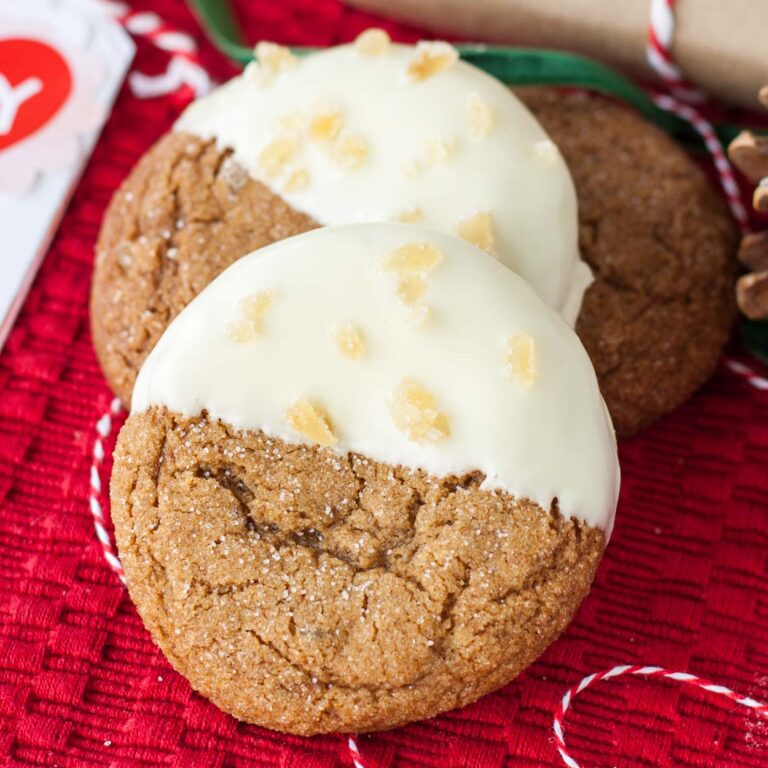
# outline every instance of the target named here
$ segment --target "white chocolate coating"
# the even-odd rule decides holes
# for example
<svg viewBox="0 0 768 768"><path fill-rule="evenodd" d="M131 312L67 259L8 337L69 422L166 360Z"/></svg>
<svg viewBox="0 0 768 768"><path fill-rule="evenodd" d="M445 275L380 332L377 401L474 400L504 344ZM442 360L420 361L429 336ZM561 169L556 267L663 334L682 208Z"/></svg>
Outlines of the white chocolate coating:
<svg viewBox="0 0 768 768"><path fill-rule="evenodd" d="M310 54L264 83L244 73L188 107L174 129L217 140L219 146L233 149L234 156L250 173L293 206L324 225L377 221L412 220L413 211L421 212L417 223L455 234L461 220L483 211L492 214L495 251L502 262L523 276L543 299L574 325L584 293L593 276L579 255L577 240L577 202L572 180L560 153L533 116L501 82L461 60L425 80L412 82L406 71L417 50L414 46L390 45L382 55L365 56L353 44ZM342 120L337 142L313 141L306 128L314 113L335 109ZM346 135L362 141L366 155L354 169L342 166L333 150ZM262 152L278 138L289 142L277 165L264 162ZM483 117L490 121L483 131Z"/></svg>
<svg viewBox="0 0 768 768"><path fill-rule="evenodd" d="M381 462L418 468L439 477L479 470L486 474L485 487L503 489L547 508L556 497L562 512L610 532L617 499L619 476L614 432L587 355L574 332L520 277L478 249L453 236L406 224L361 224L321 229L276 243L239 260L215 280L173 321L143 366L135 386L132 411L139 412L158 404L191 417L203 411L238 428L260 430L290 442L308 442L290 424L286 413L295 403L306 401L326 412L337 443L330 450L359 452ZM424 275L427 285L423 300L430 310L424 322L414 323L413 313L396 294L397 274L386 270L386 258L394 249L411 242L429 243L443 255L438 264ZM392 415L392 398L404 380L412 379L429 392L448 426L448 434L435 442L412 440ZM509 338L528 340L516 347L524 357L533 348L533 381L523 380L528 368L509 373ZM245 335L237 330L245 305L260 313L256 324ZM351 329L358 344L340 345L338 328Z"/></svg>

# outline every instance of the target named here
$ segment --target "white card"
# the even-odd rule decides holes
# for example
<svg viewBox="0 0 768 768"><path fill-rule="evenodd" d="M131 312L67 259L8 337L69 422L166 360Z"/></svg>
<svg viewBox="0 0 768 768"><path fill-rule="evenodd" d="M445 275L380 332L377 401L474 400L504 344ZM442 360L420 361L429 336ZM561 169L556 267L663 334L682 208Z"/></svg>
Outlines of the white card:
<svg viewBox="0 0 768 768"><path fill-rule="evenodd" d="M0 348L3 344L46 251L66 205L92 151L136 49L127 33L93 0L0 0L0 230L3 244L0 253Z"/></svg>

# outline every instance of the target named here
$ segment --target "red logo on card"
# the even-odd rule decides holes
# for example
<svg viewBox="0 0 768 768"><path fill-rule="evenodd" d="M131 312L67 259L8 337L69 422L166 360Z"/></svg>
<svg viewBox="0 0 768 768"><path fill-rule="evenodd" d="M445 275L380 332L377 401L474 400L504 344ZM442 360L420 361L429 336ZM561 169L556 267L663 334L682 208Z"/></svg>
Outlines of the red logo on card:
<svg viewBox="0 0 768 768"><path fill-rule="evenodd" d="M47 124L65 104L72 90L73 78L68 62L57 50L41 41L19 38L0 40L0 151L26 138Z"/></svg>

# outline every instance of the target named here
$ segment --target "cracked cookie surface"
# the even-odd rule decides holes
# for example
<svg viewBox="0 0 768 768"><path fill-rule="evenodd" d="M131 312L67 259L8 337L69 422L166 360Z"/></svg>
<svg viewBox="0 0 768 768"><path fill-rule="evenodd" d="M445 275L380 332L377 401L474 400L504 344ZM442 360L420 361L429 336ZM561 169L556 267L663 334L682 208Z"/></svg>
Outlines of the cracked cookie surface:
<svg viewBox="0 0 768 768"><path fill-rule="evenodd" d="M222 709L246 721L298 734L385 729L466 704L512 680L560 634L588 591L605 545L603 532L504 493L481 490L481 473L439 479L361 456L283 442L258 432L240 431L201 416L189 419L155 407L129 418L118 439L111 487L112 517L130 591L145 624L175 668Z"/></svg>
<svg viewBox="0 0 768 768"><path fill-rule="evenodd" d="M545 89L518 89L518 93L559 146L574 178L579 200L580 250L595 273L595 283L588 289L576 329L591 358L618 435L629 436L688 399L710 377L728 339L735 316L736 233L723 201L695 163L666 135L629 110L600 98ZM162 138L143 158L113 198L99 238L91 301L92 332L97 355L110 385L127 406L139 367L168 324L195 295L236 259L263 245L319 226L249 176L211 142L173 132Z"/></svg>

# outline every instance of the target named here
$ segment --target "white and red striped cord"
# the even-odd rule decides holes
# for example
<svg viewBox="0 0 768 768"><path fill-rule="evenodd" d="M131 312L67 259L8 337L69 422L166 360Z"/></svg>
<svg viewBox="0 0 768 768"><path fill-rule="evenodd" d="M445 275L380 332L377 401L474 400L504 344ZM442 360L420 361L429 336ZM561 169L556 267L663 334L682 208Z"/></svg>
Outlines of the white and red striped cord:
<svg viewBox="0 0 768 768"><path fill-rule="evenodd" d="M105 455L104 441L110 437L114 427L114 421L122 409L119 399L115 398L111 401L109 408L98 420L95 427L96 434L93 445L90 473L89 504L94 524L96 535L101 547L103 555L109 567L117 576L124 585L125 579L122 566L118 558L109 533L105 526L104 502L106 495L103 490L101 471Z"/></svg>
<svg viewBox="0 0 768 768"><path fill-rule="evenodd" d="M749 385L758 390L763 391L768 391L768 378L759 374L752 368L743 362L728 357L725 361L726 367L731 371L744 379Z"/></svg>
<svg viewBox="0 0 768 768"><path fill-rule="evenodd" d="M697 109L666 94L658 94L653 97L655 103L661 108L680 117L691 125L701 136L717 170L721 186L732 214L744 236L752 231L749 222L749 216L741 198L741 193L725 149L717 136L714 128L710 122L703 117Z"/></svg>
<svg viewBox="0 0 768 768"><path fill-rule="evenodd" d="M672 53L675 30L675 18L674 11L676 0L650 0L650 19L646 52L649 64L661 78L670 93L682 101L692 103L701 103L707 101L708 96L689 81L674 60Z"/></svg>
<svg viewBox="0 0 768 768"><path fill-rule="evenodd" d="M347 745L348 750L353 763L354 768L366 768L355 737L350 735L348 736Z"/></svg>
<svg viewBox="0 0 768 768"><path fill-rule="evenodd" d="M556 749L567 768L582 768L581 764L569 753L566 746L564 720L575 698L585 690L603 681L630 675L651 679L662 679L676 682L720 696L738 705L752 710L762 717L768 717L768 704L740 694L727 687L686 672L672 671L656 666L621 665L602 672L593 673L585 677L565 693L558 706L553 721ZM365 768L358 745L354 737L349 736L347 744L354 768Z"/></svg>
<svg viewBox="0 0 768 768"><path fill-rule="evenodd" d="M553 726L557 750L564 764L569 768L581 768L580 764L571 756L566 747L564 732L564 723L565 715L571 707L574 698L588 688L602 681L629 675L639 676L649 679L663 679L673 681L718 695L738 705L752 710L762 717L768 717L768 704L739 694L731 689L708 680L686 672L669 671L660 667L648 666L622 665L602 672L593 673L587 676L567 691L561 700L554 717Z"/></svg>
<svg viewBox="0 0 768 768"><path fill-rule="evenodd" d="M149 75L138 72L132 72L129 77L129 84L134 95L143 99L178 93L191 99L202 96L210 90L213 84L211 79L200 60L198 46L193 37L168 25L154 12L133 12L127 4L116 0L99 0L106 11L132 35L144 38L158 48L170 54L169 64L165 72L155 75Z"/></svg>
<svg viewBox="0 0 768 768"><path fill-rule="evenodd" d="M654 101L661 109L676 115L690 124L701 136L717 170L722 188L731 211L743 234L751 233L748 214L742 201L741 194L725 150L712 125L692 104L706 101L706 96L688 81L673 59L672 50L675 27L674 9L676 0L651 0L648 39L646 50L648 62L661 79L669 93L654 95Z"/></svg>

